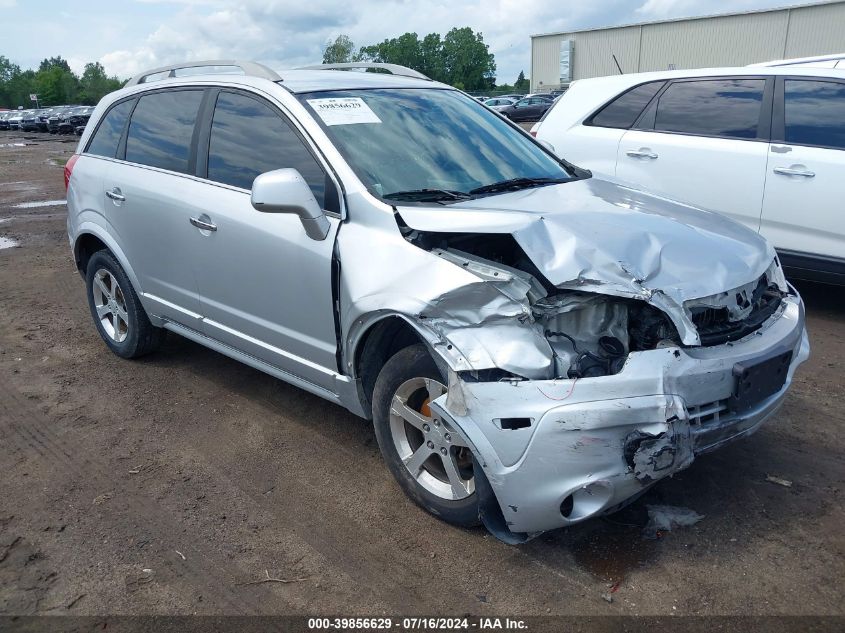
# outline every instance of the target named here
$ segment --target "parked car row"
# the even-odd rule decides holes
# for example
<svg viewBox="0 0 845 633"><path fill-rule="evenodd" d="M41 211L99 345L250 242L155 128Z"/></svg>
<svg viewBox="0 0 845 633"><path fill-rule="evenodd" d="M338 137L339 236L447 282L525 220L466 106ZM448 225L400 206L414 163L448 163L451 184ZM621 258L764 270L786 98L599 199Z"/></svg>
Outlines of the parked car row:
<svg viewBox="0 0 845 633"><path fill-rule="evenodd" d="M90 117L94 110L94 106L66 105L40 109L6 111L0 114L0 130L19 130L23 132L47 132L53 134L72 134L81 135Z"/></svg>
<svg viewBox="0 0 845 633"><path fill-rule="evenodd" d="M558 91L557 94L552 93L546 94L530 94L525 96L507 95L488 99L481 101L485 105L514 121L538 121L551 106L562 92Z"/></svg>
<svg viewBox="0 0 845 633"><path fill-rule="evenodd" d="M579 80L532 129L533 136L554 146L556 154L600 177L618 179L639 188L718 212L760 233L775 246L788 276L845 285L845 224L841 211L845 190L845 69L831 67L840 59L785 60L751 67L654 72Z"/></svg>

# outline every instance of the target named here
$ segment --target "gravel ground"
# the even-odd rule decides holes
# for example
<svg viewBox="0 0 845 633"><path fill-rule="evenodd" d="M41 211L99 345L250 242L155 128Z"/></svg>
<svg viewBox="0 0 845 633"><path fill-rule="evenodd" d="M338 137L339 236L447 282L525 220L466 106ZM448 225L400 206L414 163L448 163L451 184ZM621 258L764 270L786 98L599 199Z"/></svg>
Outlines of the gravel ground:
<svg viewBox="0 0 845 633"><path fill-rule="evenodd" d="M19 207L23 203L63 199L62 165L75 148L75 140L0 132L0 537L0 614L367 614L522 615L845 614L839 582L845 575L843 494L845 303L841 289L803 284L813 356L800 370L782 413L755 435L696 461L690 469L657 486L623 513L547 534L519 548L503 545L480 529L457 530L420 511L399 491L381 460L371 426L342 409L174 335L159 353L135 362L113 356L97 336L67 244L64 205ZM681 505L705 516L698 524L648 540L642 536L649 504ZM294 582L253 584L267 574ZM792 482L787 486L767 480L768 475Z"/></svg>

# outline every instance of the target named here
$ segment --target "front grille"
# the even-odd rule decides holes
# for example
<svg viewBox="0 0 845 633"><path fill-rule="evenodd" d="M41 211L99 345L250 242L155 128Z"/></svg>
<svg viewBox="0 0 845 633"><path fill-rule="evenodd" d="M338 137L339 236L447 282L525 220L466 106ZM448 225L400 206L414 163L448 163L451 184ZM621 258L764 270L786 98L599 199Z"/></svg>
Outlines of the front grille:
<svg viewBox="0 0 845 633"><path fill-rule="evenodd" d="M712 402L688 407L689 419L691 424L699 426L705 426L709 424L719 425L722 414L728 410L728 400L720 400Z"/></svg>
<svg viewBox="0 0 845 633"><path fill-rule="evenodd" d="M744 318L737 320L730 320L730 310L726 307L699 306L691 308L690 312L703 346L717 345L742 338L759 329L765 321L774 314L782 302L783 294L775 285L769 285L765 274L759 280L750 297L737 293L735 298L737 305L752 308Z"/></svg>

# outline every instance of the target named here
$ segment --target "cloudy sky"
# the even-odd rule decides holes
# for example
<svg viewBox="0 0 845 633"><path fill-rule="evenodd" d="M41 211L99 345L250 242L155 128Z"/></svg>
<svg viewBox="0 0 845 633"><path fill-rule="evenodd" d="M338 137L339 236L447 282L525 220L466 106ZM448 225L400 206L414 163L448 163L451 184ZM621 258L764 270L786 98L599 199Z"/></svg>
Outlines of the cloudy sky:
<svg viewBox="0 0 845 633"><path fill-rule="evenodd" d="M87 61L101 61L109 74L127 77L142 69L179 61L220 58L254 59L281 68L320 62L326 42L344 32L360 47L408 32L445 34L453 26L469 26L482 33L496 59L500 83L512 83L521 69L530 74L530 34L773 7L789 4L787 0L600 0L584 1L539 0L242 0L235 2L224 0L0 0L0 52L25 68L37 66L41 59L60 54L79 72Z"/></svg>

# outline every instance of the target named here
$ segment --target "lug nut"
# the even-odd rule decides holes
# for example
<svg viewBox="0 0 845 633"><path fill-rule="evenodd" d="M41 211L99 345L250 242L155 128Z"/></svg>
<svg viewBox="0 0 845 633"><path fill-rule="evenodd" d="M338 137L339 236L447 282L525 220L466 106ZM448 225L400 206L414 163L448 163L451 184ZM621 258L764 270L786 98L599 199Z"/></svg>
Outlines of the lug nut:
<svg viewBox="0 0 845 633"><path fill-rule="evenodd" d="M432 449L434 448L434 444L432 441L428 441L427 443L427 447L430 449Z"/></svg>
<svg viewBox="0 0 845 633"><path fill-rule="evenodd" d="M427 424L423 424L423 429L426 433L430 431L430 426Z"/></svg>
<svg viewBox="0 0 845 633"><path fill-rule="evenodd" d="M445 438L447 442L451 442L451 435L448 433L446 433L445 436Z"/></svg>
<svg viewBox="0 0 845 633"><path fill-rule="evenodd" d="M440 449L440 453L444 456L446 456L448 452L446 448L445 447Z"/></svg>

